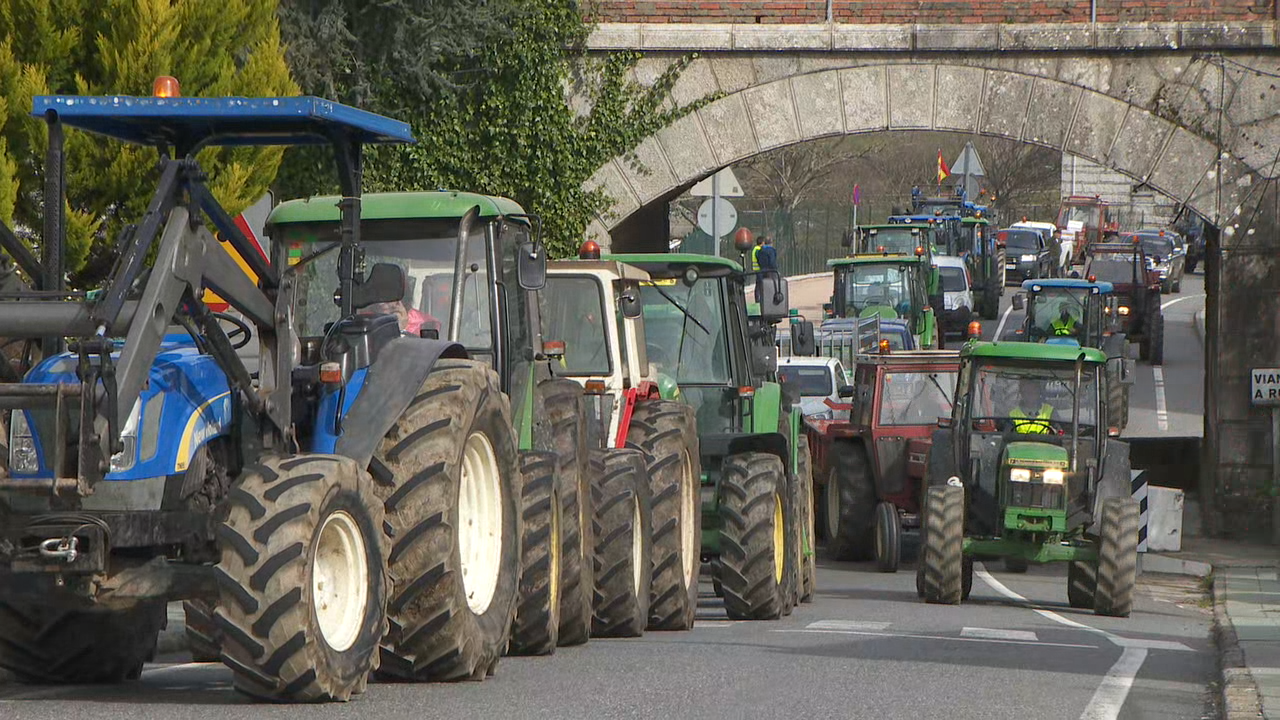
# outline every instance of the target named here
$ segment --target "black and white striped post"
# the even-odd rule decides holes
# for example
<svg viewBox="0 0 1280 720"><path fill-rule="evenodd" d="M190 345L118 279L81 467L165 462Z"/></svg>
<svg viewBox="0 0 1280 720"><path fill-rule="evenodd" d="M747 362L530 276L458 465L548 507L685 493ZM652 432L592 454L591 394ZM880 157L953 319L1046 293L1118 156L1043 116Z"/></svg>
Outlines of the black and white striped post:
<svg viewBox="0 0 1280 720"><path fill-rule="evenodd" d="M1148 552L1148 534L1150 513L1149 506L1148 487L1145 470L1131 470L1131 490L1133 499L1138 502L1140 515L1138 552Z"/></svg>

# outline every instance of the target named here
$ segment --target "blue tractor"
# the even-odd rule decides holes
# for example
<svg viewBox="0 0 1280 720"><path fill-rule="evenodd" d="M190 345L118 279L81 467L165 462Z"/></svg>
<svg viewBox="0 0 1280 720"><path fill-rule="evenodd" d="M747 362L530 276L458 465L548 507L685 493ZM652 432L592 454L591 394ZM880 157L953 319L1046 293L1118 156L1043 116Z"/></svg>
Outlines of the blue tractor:
<svg viewBox="0 0 1280 720"><path fill-rule="evenodd" d="M9 423L9 460L0 473L0 666L26 681L63 683L112 682L135 678L154 651L169 601L192 600L210 609L208 631L238 690L259 699L289 702L343 701L360 692L383 658L382 671L399 679L482 678L491 673L508 640L519 571L519 472L509 403L488 363L472 362L459 342L404 334L395 314L377 310L406 296L406 272L393 264L366 265L360 239L362 149L365 144L413 142L405 123L316 98L35 97L32 114L48 122L45 228L39 261L7 228L1 233L0 334L9 349L0 382L0 407ZM286 243L273 243L270 259L259 256L209 190L195 156L207 146L326 144L335 151L342 194L338 238L295 258ZM68 127L159 149L159 184L144 216L121 232L118 258L104 289L69 291L62 281L63 131ZM300 272L323 256L337 257L329 289L331 318L311 336L295 320ZM546 256L532 248L520 274L536 285ZM212 313L199 299L212 288L237 312ZM222 246L234 247L259 280L251 281ZM256 340L256 363L239 351Z"/></svg>

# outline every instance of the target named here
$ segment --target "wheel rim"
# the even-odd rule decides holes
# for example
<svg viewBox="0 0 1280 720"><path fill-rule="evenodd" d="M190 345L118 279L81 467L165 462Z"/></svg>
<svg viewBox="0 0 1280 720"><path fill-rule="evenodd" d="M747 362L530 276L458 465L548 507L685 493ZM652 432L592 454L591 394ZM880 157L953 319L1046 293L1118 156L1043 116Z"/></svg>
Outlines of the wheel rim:
<svg viewBox="0 0 1280 720"><path fill-rule="evenodd" d="M877 523L877 531L875 534L875 551L877 560L886 558L885 547L885 534L887 531L887 524L885 520L883 509L878 506L876 515Z"/></svg>
<svg viewBox="0 0 1280 720"><path fill-rule="evenodd" d="M325 642L333 649L340 652L349 649L355 642L361 629L368 599L370 580L364 539L354 519L345 512L339 511L328 516L321 527L312 566L312 598L313 611Z"/></svg>
<svg viewBox="0 0 1280 720"><path fill-rule="evenodd" d="M475 432L467 438L464 448L460 478L458 521L458 544L462 574L462 582L468 605L473 613L481 614L486 611L494 597L499 576L502 550L503 508L497 457L491 442L483 433Z"/></svg>
<svg viewBox="0 0 1280 720"><path fill-rule="evenodd" d="M683 555L683 570L687 587L696 587L697 562L700 548L695 532L698 494L695 489L695 485L700 479L693 477L691 460L687 450L684 454L680 516L681 547Z"/></svg>
<svg viewBox="0 0 1280 720"><path fill-rule="evenodd" d="M775 493L775 505L773 535L775 571L775 579L780 585L783 579L785 560L784 521L782 500L781 496Z"/></svg>
<svg viewBox="0 0 1280 720"><path fill-rule="evenodd" d="M840 498L836 475L833 470L824 488L824 496L826 507L827 540L832 541L839 535L840 510Z"/></svg>
<svg viewBox="0 0 1280 720"><path fill-rule="evenodd" d="M550 571L549 582L550 590L549 607L554 609L559 607L561 567L561 510L559 496L553 493L552 498L550 549Z"/></svg>
<svg viewBox="0 0 1280 720"><path fill-rule="evenodd" d="M641 524L640 504L638 498L633 495L633 516L632 549L633 571L633 588L636 598L640 597L642 578L643 552L643 540L645 529Z"/></svg>

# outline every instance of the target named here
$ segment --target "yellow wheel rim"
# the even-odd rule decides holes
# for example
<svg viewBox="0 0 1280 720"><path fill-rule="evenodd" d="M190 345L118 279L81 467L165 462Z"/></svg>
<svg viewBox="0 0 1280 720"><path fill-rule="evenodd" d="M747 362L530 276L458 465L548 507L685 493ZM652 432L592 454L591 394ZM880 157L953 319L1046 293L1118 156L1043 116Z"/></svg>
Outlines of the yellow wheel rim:
<svg viewBox="0 0 1280 720"><path fill-rule="evenodd" d="M784 520L782 499L780 495L775 494L775 506L773 535L775 570L775 579L778 584L783 582L785 559Z"/></svg>
<svg viewBox="0 0 1280 720"><path fill-rule="evenodd" d="M549 579L550 591L550 607L553 612L559 607L560 581L561 575L561 510L558 495L553 494L551 523L550 575Z"/></svg>

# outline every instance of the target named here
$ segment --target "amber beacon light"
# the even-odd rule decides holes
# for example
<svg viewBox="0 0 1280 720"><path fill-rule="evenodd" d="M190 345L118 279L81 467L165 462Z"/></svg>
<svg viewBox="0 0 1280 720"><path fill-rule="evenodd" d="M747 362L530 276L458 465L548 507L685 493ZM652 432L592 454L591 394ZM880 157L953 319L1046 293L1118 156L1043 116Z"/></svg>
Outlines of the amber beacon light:
<svg viewBox="0 0 1280 720"><path fill-rule="evenodd" d="M176 98L181 97L180 85L177 79L171 76L163 75L156 78L153 83L153 96L161 98Z"/></svg>

